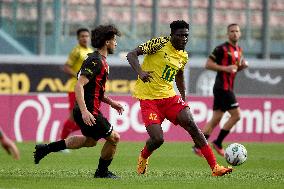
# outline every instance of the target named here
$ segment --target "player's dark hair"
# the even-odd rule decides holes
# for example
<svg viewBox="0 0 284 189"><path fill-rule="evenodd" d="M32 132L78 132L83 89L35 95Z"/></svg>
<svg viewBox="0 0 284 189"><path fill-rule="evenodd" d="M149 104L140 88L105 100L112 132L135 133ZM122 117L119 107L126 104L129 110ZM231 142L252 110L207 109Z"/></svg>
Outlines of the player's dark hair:
<svg viewBox="0 0 284 189"><path fill-rule="evenodd" d="M175 20L177 21L173 21L170 25L171 31L171 33L173 33L178 29L182 29L186 28L184 29L189 29L189 24L183 20Z"/></svg>
<svg viewBox="0 0 284 189"><path fill-rule="evenodd" d="M119 36L121 35L119 30L113 25L99 25L99 26L95 28L95 29L91 31L91 43L94 48L99 48L103 47L106 41L111 39L114 38L115 35Z"/></svg>
<svg viewBox="0 0 284 189"><path fill-rule="evenodd" d="M76 33L77 33L77 36L78 38L81 32L86 32L90 33L90 31L86 28L79 28Z"/></svg>
<svg viewBox="0 0 284 189"><path fill-rule="evenodd" d="M230 27L235 26L240 26L236 23L232 23L227 26L227 31L229 31Z"/></svg>

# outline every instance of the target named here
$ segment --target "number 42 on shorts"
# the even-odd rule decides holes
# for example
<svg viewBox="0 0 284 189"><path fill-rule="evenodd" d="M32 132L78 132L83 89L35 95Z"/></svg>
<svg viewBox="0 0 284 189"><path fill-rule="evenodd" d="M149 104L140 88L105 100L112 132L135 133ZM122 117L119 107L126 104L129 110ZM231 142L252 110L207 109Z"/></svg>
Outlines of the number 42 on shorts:
<svg viewBox="0 0 284 189"><path fill-rule="evenodd" d="M157 120L157 114L153 113L150 113L149 118L149 120Z"/></svg>

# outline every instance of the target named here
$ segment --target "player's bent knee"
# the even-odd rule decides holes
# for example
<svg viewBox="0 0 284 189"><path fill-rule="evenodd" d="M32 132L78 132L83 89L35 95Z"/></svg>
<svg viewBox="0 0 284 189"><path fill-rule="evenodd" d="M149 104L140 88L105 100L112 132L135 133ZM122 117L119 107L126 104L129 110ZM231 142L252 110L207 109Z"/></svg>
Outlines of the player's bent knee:
<svg viewBox="0 0 284 189"><path fill-rule="evenodd" d="M114 142L117 143L118 143L120 139L120 135L117 133L115 133L113 139Z"/></svg>
<svg viewBox="0 0 284 189"><path fill-rule="evenodd" d="M108 141L112 143L113 145L117 145L117 143L118 143L120 139L120 135L116 132L113 131L113 132L110 137Z"/></svg>

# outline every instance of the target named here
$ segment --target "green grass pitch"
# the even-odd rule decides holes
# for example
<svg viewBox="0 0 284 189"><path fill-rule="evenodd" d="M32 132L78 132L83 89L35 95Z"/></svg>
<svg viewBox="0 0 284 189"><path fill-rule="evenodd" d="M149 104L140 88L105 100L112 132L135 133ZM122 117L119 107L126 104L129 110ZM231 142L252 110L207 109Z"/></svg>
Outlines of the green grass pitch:
<svg viewBox="0 0 284 189"><path fill-rule="evenodd" d="M97 147L74 150L70 154L62 153L54 153L49 155L38 165L33 165L33 157L34 143L28 143L18 144L21 154L21 161L13 161L1 148L0 151L0 189L47 189L96 188L133 189L166 188L203 188L251 188L255 189L260 188L266 189L271 188L284 188L284 148L283 144L265 143L245 143L248 153L248 160L243 165L236 167L232 174L221 177L212 177L208 166L205 160L194 155L191 151L192 143L179 143L167 142L151 156L149 164L149 171L147 175L139 177L136 173L136 162L138 154L144 143L121 142L118 147L118 151L110 169L122 177L120 180L99 179L93 179L93 174L96 168L102 143L99 143ZM217 155L218 163L227 165L224 159Z"/></svg>

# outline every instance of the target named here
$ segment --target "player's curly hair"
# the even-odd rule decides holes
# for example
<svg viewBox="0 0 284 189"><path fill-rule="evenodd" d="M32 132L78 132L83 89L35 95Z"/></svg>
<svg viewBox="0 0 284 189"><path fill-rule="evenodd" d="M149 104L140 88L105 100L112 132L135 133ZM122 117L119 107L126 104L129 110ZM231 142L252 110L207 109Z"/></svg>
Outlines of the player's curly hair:
<svg viewBox="0 0 284 189"><path fill-rule="evenodd" d="M119 30L113 25L99 25L99 26L95 28L95 29L91 31L91 43L94 48L102 48L105 44L106 41L112 39L115 35L120 36L121 34Z"/></svg>
<svg viewBox="0 0 284 189"><path fill-rule="evenodd" d="M175 20L177 21L173 21L170 25L171 31L171 33L173 33L178 29L182 29L186 28L184 29L189 29L189 25L186 21L182 20Z"/></svg>

